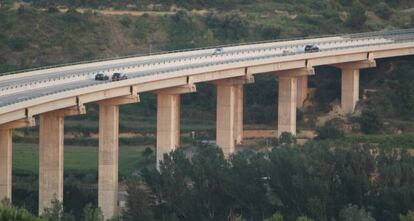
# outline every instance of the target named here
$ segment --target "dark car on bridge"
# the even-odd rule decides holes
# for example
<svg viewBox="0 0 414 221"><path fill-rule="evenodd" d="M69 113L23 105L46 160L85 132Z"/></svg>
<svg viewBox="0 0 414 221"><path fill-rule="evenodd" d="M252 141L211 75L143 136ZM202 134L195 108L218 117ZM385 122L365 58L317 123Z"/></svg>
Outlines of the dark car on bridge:
<svg viewBox="0 0 414 221"><path fill-rule="evenodd" d="M319 47L315 44L309 44L307 45L306 45L304 49L305 53L311 53L318 52L320 51Z"/></svg>
<svg viewBox="0 0 414 221"><path fill-rule="evenodd" d="M99 73L95 75L95 80L100 80L104 81L105 80L109 80L109 77L103 73Z"/></svg>
<svg viewBox="0 0 414 221"><path fill-rule="evenodd" d="M113 73L112 77L112 81L117 81L124 80L128 79L128 76L126 74L120 73Z"/></svg>

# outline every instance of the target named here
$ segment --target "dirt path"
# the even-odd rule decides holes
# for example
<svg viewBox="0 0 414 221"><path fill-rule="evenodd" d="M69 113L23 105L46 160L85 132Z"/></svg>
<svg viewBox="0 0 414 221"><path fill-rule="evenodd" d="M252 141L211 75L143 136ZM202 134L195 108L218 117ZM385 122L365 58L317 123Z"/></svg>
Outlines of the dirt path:
<svg viewBox="0 0 414 221"><path fill-rule="evenodd" d="M111 8L105 9L100 9L80 8L76 8L76 10L80 13L84 13L92 11L102 15L113 16L127 15L132 16L141 16L145 14L147 14L150 16L155 16L174 15L180 9L174 8L173 10L167 11L148 11L126 10L115 10ZM210 10L193 10L187 12L191 15L203 15L207 14ZM15 2L12 7L12 9L17 10L21 5L25 6L29 6L31 4L27 3L23 3ZM64 13L68 11L69 10L67 7L63 6L59 6L58 8L59 12ZM46 11L49 9L43 8L42 8L38 10Z"/></svg>

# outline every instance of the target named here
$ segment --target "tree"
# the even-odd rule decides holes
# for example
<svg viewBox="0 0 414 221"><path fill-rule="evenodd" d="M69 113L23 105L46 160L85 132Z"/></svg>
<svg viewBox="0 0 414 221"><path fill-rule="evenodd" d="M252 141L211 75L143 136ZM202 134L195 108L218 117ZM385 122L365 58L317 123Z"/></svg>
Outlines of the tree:
<svg viewBox="0 0 414 221"><path fill-rule="evenodd" d="M91 205L92 204L87 204L84 209L84 221L104 221L104 218L101 210L99 209L101 208L96 208Z"/></svg>
<svg viewBox="0 0 414 221"><path fill-rule="evenodd" d="M34 216L29 212L25 209L19 208L12 206L12 205L9 200L4 200L1 202L0 211L0 220L3 221L47 221L44 219L38 218Z"/></svg>
<svg viewBox="0 0 414 221"><path fill-rule="evenodd" d="M359 1L355 1L353 5L352 6L351 12L350 12L347 20L346 23L349 26L357 28L362 28L367 20L366 11L363 6Z"/></svg>
<svg viewBox="0 0 414 221"><path fill-rule="evenodd" d="M393 11L392 10L388 5L388 4L384 2L380 2L375 8L375 13L380 17L384 19L389 19L392 14Z"/></svg>
<svg viewBox="0 0 414 221"><path fill-rule="evenodd" d="M371 217L372 216L363 209L364 208L359 209L358 206L352 205L348 205L348 206L341 210L340 213L340 220L343 221L375 221L375 219Z"/></svg>
<svg viewBox="0 0 414 221"><path fill-rule="evenodd" d="M278 213L273 214L271 217L263 221L284 221L284 219L282 215L278 212Z"/></svg>
<svg viewBox="0 0 414 221"><path fill-rule="evenodd" d="M288 144L293 144L297 141L296 140L294 136L294 135L288 132L284 132L280 135L279 139L279 143L281 144L285 144L290 145Z"/></svg>
<svg viewBox="0 0 414 221"><path fill-rule="evenodd" d="M141 153L147 163L148 162L151 160L152 160L154 151L149 147L146 147L148 148L144 148L146 149Z"/></svg>
<svg viewBox="0 0 414 221"><path fill-rule="evenodd" d="M376 133L380 131L382 127L382 122L381 118L379 114L376 110L370 109L366 109L362 111L360 123L362 131L367 134L372 134Z"/></svg>
<svg viewBox="0 0 414 221"><path fill-rule="evenodd" d="M123 217L125 221L150 221L154 220L154 215L152 211L151 205L154 203L150 201L150 196L148 192L145 188L143 183L139 181L129 181L128 184L127 210L124 213L124 217Z"/></svg>
<svg viewBox="0 0 414 221"><path fill-rule="evenodd" d="M414 221L414 211L409 211L407 215L400 215L400 221Z"/></svg>
<svg viewBox="0 0 414 221"><path fill-rule="evenodd" d="M63 204L58 200L57 199L53 199L51 203L52 203L50 208L45 208L43 214L42 213L42 218L44 218L48 221L74 221L76 220L73 215L69 214L64 212Z"/></svg>
<svg viewBox="0 0 414 221"><path fill-rule="evenodd" d="M52 203L50 208L45 208L43 213L43 217L44 217L49 221L61 221L64 212L63 208L63 204L58 200L56 198L50 203Z"/></svg>
<svg viewBox="0 0 414 221"><path fill-rule="evenodd" d="M411 17L411 27L414 28L414 14L412 14Z"/></svg>
<svg viewBox="0 0 414 221"><path fill-rule="evenodd" d="M318 135L316 139L320 140L331 139L339 139L344 137L344 132L333 126L327 125L329 126L325 126L317 128L317 131Z"/></svg>
<svg viewBox="0 0 414 221"><path fill-rule="evenodd" d="M311 219L305 216L301 216L297 218L297 221L313 221L313 219Z"/></svg>

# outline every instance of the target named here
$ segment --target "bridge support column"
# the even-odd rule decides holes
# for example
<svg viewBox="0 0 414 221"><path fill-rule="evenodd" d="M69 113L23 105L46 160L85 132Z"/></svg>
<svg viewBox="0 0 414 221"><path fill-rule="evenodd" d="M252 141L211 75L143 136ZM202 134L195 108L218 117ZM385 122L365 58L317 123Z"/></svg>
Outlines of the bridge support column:
<svg viewBox="0 0 414 221"><path fill-rule="evenodd" d="M12 129L6 129L0 128L0 200L2 200L6 198L11 200L12 194L11 195L12 189Z"/></svg>
<svg viewBox="0 0 414 221"><path fill-rule="evenodd" d="M169 88L161 90L155 91L157 95L157 130L156 157L157 167L159 170L159 163L163 160L163 155L175 150L180 145L180 98L181 94L192 93L196 91L196 86L193 84L189 84L184 86Z"/></svg>
<svg viewBox="0 0 414 221"><path fill-rule="evenodd" d="M216 141L217 145L222 149L225 156L228 156L234 152L235 148L234 124L235 120L235 102L236 92L234 84L218 83L217 86L217 100L216 133Z"/></svg>
<svg viewBox="0 0 414 221"><path fill-rule="evenodd" d="M74 115L82 114L86 113L84 105L79 107L69 108L45 113L40 115L39 142L39 214L43 213L46 208L51 208L53 199L63 202L63 184L64 162L64 117Z"/></svg>
<svg viewBox="0 0 414 221"><path fill-rule="evenodd" d="M307 97L308 89L308 76L299 76L297 79L297 108L302 108L305 101Z"/></svg>
<svg viewBox="0 0 414 221"><path fill-rule="evenodd" d="M357 102L359 99L359 69L342 69L341 94L341 105L342 109L346 114L354 112L355 107Z"/></svg>
<svg viewBox="0 0 414 221"><path fill-rule="evenodd" d="M243 117L244 97L244 85L242 84L236 84L235 87L235 102L234 111L235 115L234 124L234 137L236 144L241 144L243 139Z"/></svg>
<svg viewBox="0 0 414 221"><path fill-rule="evenodd" d="M12 201L12 134L14 128L27 127L35 126L35 122L33 118L28 118L26 119L19 120L2 125L0 125L0 201L6 198Z"/></svg>
<svg viewBox="0 0 414 221"><path fill-rule="evenodd" d="M243 123L242 109L243 103L241 99L243 94L243 88L241 83L239 83L239 80L231 79L226 79L224 80L216 81L217 91L216 130L216 144L222 149L225 156L229 156L230 154L234 153L235 149L235 145L238 139L242 140L241 134L243 128L239 126Z"/></svg>
<svg viewBox="0 0 414 221"><path fill-rule="evenodd" d="M296 119L297 85L297 81L296 77L292 76L279 76L279 87L278 110L278 137L284 132L288 132L294 135L296 134Z"/></svg>
<svg viewBox="0 0 414 221"><path fill-rule="evenodd" d="M276 74L278 78L279 83L278 100L278 136L280 136L283 132L287 132L296 135L296 111L298 99L298 82L300 82L300 89L301 93L300 100L302 100L304 96L302 95L306 93L302 91L306 86L307 91L307 79L308 75L314 75L314 69L311 67L308 68L296 69L294 70L277 72Z"/></svg>
<svg viewBox="0 0 414 221"><path fill-rule="evenodd" d="M157 168L159 168L159 162L163 160L163 156L168 153L174 150L180 145L180 95L174 94L157 94L157 140L156 145L157 149L156 152Z"/></svg>
<svg viewBox="0 0 414 221"><path fill-rule="evenodd" d="M220 80L214 82L217 87L216 134L216 144L222 149L225 156L228 156L235 151L235 145L241 143L243 139L243 117L244 95L244 84L255 82L253 76L246 76L244 77Z"/></svg>
<svg viewBox="0 0 414 221"><path fill-rule="evenodd" d="M124 104L134 103L139 101L138 96L130 96L110 99L99 102L99 151L98 184L98 204L102 211L105 219L110 219L118 215L118 183L119 151L119 105Z"/></svg>
<svg viewBox="0 0 414 221"><path fill-rule="evenodd" d="M369 60L365 61L359 62L354 62L335 65L342 70L341 91L341 106L344 113L347 114L353 113L356 105L359 99L359 83L360 69L376 67L376 63L375 60Z"/></svg>

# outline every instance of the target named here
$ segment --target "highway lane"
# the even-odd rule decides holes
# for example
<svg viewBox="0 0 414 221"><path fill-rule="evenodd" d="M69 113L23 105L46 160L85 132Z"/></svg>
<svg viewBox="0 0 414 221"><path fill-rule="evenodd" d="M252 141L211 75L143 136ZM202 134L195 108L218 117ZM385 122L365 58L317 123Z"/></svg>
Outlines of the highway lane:
<svg viewBox="0 0 414 221"><path fill-rule="evenodd" d="M51 79L61 78L65 76L75 76L81 74L92 74L101 71L126 67L135 66L143 66L147 65L147 67L153 64L161 63L162 62L167 63L185 59L202 59L208 57L213 57L212 52L214 49L209 50L199 50L199 53L191 55L183 56L179 56L172 54L170 54L175 56L169 58L153 59L144 60L140 61L121 62L117 64L112 64L100 65L96 67L89 67L78 69L71 70L61 71L54 73L46 74L42 75L30 76L22 78L3 80L0 81L0 89L4 88L8 88L24 84L32 83L39 80L39 83L46 80ZM277 42L273 43L259 44L252 46L247 46L231 47L227 48L220 56L224 56L227 54L267 49L274 49L276 50L282 48L292 43L286 42ZM334 39L328 38L326 42L322 41L318 44L328 44L332 42L341 42L341 38L339 35L338 39ZM389 35L391 36L383 35L386 37L380 36L382 35L376 36L375 35L367 38L390 39L396 36ZM297 46L303 46L308 43L311 43L315 41L314 39L310 39ZM364 35L359 36L361 37L352 38L355 39L361 38L363 39L368 37ZM269 44L276 44L276 47L269 47ZM410 32L407 34L411 34Z"/></svg>
<svg viewBox="0 0 414 221"><path fill-rule="evenodd" d="M0 107L1 107L35 98L39 97L62 92L95 85L100 84L110 84L110 81L96 81L92 79L88 79L80 81L40 88L17 93L5 95L0 98ZM280 54L276 54L272 54L258 55L254 55L249 57L245 57L231 58L217 62L218 61L206 61L202 62L183 65L172 67L155 68L151 69L133 72L129 73L129 77L132 78L145 77L143 76L162 74L167 74L176 71L191 69L202 67L218 65L222 63L233 63L246 61L251 60L257 60L269 58L277 58L283 56ZM349 44L348 46L338 47L324 48L325 51L332 50L338 50L350 48ZM363 46L369 46L373 44L366 44ZM300 54L305 52L296 52L296 54ZM388 42L389 45L393 42ZM354 44L352 47L356 47ZM380 43L374 43L377 44L382 44Z"/></svg>
<svg viewBox="0 0 414 221"><path fill-rule="evenodd" d="M277 42L277 45L273 47L269 47L268 44L262 45L256 45L247 49L230 47L224 49L224 53L213 55L214 49L204 50L200 53L192 55L180 56L172 56L175 54L171 54L172 57L155 59L149 59L138 61L132 61L116 64L108 64L97 67L89 67L77 70L68 70L55 73L38 75L0 81L0 87L1 95L5 95L9 93L14 93L15 91L9 89L15 89L24 85L37 83L36 88L42 87L42 85L47 86L48 80L55 80L54 84L65 83L66 78L79 78L79 80L84 80L88 75L91 77L99 71L103 71L109 75L117 69L132 67L132 69L143 70L152 68L155 66L174 66L181 65L179 61L188 60L193 63L197 63L197 60L203 61L207 59L218 60L222 57L224 57L235 54L243 54L249 57L249 53L253 52L259 53L260 50L264 50L268 53L282 53L282 50L289 47L295 49L296 51L302 48L307 44L316 40L309 40L309 41L296 44L281 42ZM361 45L365 42L385 42L390 40L388 39L380 37L376 39L369 39L363 38L359 41L338 38L321 41L318 45L323 50L348 44L347 42L351 42L352 45Z"/></svg>

